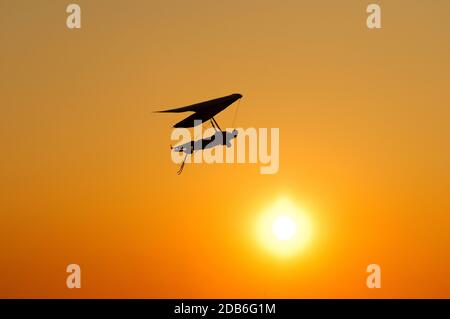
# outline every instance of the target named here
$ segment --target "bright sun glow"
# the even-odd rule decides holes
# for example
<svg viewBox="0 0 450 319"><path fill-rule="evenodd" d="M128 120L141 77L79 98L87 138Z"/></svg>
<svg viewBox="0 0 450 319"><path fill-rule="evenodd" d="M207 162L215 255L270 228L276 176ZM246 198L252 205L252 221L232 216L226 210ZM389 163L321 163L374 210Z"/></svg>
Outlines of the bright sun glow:
<svg viewBox="0 0 450 319"><path fill-rule="evenodd" d="M311 238L312 226L310 221L306 213L289 200L284 197L276 202L266 210L263 213L257 225L257 235L258 239L264 248L280 256L291 256L297 253L307 245Z"/></svg>
<svg viewBox="0 0 450 319"><path fill-rule="evenodd" d="M275 220L272 225L272 231L275 236L278 240L288 240L292 238L295 234L296 230L296 225L294 221L290 217L286 216L280 216L275 219Z"/></svg>

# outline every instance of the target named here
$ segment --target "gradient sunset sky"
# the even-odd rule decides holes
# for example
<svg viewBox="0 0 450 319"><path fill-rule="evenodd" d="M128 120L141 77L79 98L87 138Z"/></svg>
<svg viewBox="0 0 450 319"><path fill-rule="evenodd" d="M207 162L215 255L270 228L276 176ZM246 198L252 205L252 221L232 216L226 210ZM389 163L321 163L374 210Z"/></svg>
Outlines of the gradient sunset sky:
<svg viewBox="0 0 450 319"><path fill-rule="evenodd" d="M366 26L366 6L376 1L351 0L281 1L252 0L62 1L0 0L1 79L0 84L0 298L88 297L143 298L450 298L450 0L412 0L378 1L382 9L382 30L369 30ZM156 114L152 112L231 94L243 94L236 123L238 127L280 128L280 171L274 175L259 175L259 165L247 164L186 165L183 175L176 175L178 167L170 160L171 125L182 119L182 114ZM281 198L287 198L306 213L314 227L312 239L297 255L281 259L256 241L253 230L263 211ZM72 2L80 4L82 12L82 29L70 31L66 26L66 6ZM82 289L69 290L66 286L66 265L74 263L82 266ZM382 270L382 289L366 288L366 265L378 263ZM231 126L235 106L216 117L223 128Z"/></svg>

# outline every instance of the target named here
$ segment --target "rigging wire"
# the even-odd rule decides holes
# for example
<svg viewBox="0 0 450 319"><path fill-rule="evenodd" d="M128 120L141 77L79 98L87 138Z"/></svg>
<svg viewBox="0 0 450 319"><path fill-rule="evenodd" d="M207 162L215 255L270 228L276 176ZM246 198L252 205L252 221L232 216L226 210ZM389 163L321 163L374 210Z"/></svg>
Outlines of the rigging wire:
<svg viewBox="0 0 450 319"><path fill-rule="evenodd" d="M239 108L241 101L241 99L239 99L235 111L232 124L232 127L233 129L236 121Z"/></svg>

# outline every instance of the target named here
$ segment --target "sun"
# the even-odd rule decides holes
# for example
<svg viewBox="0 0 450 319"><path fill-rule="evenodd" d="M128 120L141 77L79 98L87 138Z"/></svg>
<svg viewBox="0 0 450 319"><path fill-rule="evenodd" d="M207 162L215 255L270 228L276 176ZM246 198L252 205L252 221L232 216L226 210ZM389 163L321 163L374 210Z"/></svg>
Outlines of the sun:
<svg viewBox="0 0 450 319"><path fill-rule="evenodd" d="M272 225L272 232L277 239L280 240L288 240L292 238L295 234L296 230L296 224L293 219L288 216L278 216L274 221Z"/></svg>
<svg viewBox="0 0 450 319"><path fill-rule="evenodd" d="M263 248L279 256L285 257L294 255L298 253L307 246L311 239L312 235L312 225L309 217L304 210L299 208L290 200L286 198L281 198L263 212L257 223L256 232L257 238Z"/></svg>

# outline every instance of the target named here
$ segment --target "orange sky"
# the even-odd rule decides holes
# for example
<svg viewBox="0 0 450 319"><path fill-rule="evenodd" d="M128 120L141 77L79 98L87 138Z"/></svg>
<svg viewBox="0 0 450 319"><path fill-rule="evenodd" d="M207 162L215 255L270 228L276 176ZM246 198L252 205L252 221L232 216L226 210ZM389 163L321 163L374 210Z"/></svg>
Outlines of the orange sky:
<svg viewBox="0 0 450 319"><path fill-rule="evenodd" d="M450 106L450 16L450 1L382 1L382 30L367 30L365 8L372 1L277 1L255 0L203 1L76 1L82 8L82 30L68 30L65 25L67 1L0 1L1 78L0 85L0 143L3 151L0 160L0 297L37 297L252 298L450 297L450 196ZM170 161L170 127L182 116L151 113L166 107L180 106L237 92L244 94L235 125L243 127L280 127L280 171L274 175L259 175L259 165L187 165L181 177L176 175L177 166ZM286 196L306 210L314 225L314 238L301 254L281 260L265 250L251 235L254 224L264 210L282 196ZM382 267L382 289L372 291L365 286L367 264L376 263ZM71 262L82 266L82 289L66 289L66 267ZM216 117L223 128L231 125L234 109Z"/></svg>

